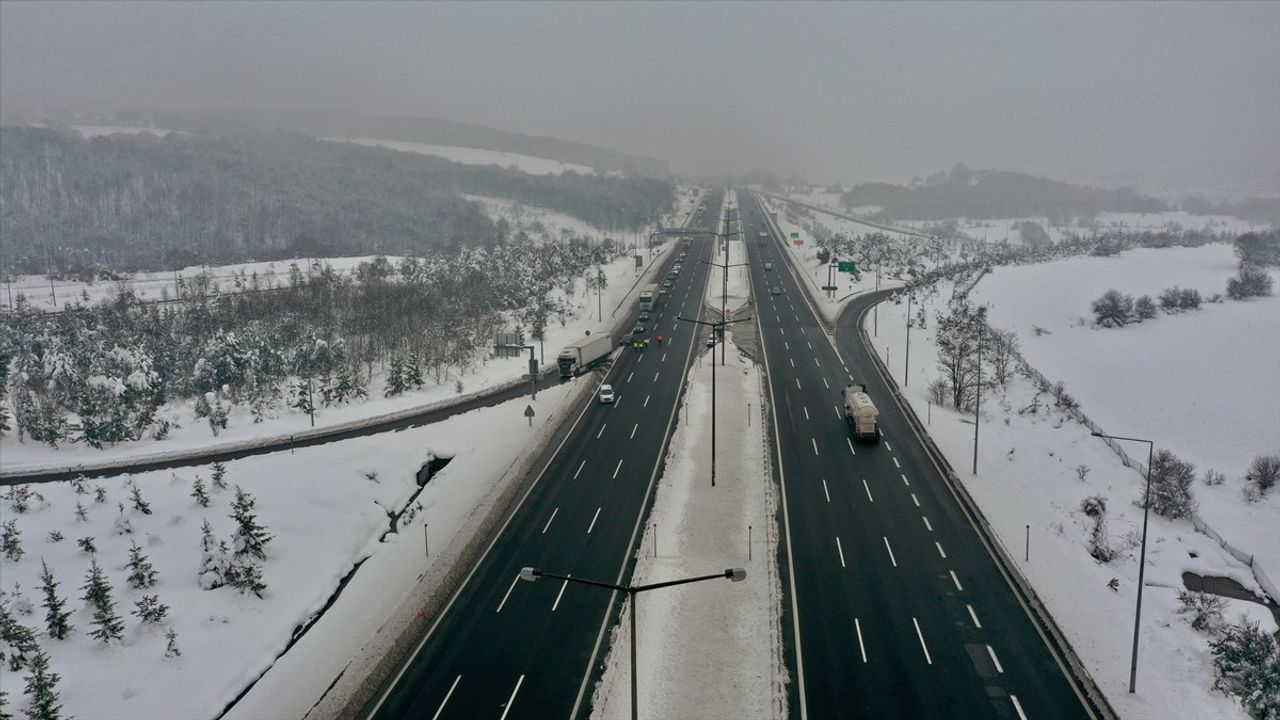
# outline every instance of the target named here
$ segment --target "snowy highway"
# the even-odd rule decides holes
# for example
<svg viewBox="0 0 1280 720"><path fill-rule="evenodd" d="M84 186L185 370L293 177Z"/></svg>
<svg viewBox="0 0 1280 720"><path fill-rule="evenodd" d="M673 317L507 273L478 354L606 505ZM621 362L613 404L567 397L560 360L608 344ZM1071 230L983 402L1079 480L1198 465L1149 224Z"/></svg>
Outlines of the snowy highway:
<svg viewBox="0 0 1280 720"><path fill-rule="evenodd" d="M530 491L515 508L496 539L409 658L399 668L388 687L374 697L364 714L377 718L566 717L587 710L590 688L600 673L605 632L616 619L620 600L607 591L547 581L533 584L516 582L525 565L573 576L621 582L629 578L640 527L663 463L687 368L706 335L676 317L699 317L709 270L698 261L711 257L712 241L699 237L688 242L685 268L656 307L645 334L653 341L646 351L625 348L602 380L598 372L575 381L612 384L617 397L613 404L599 404L593 395ZM709 199L706 217L719 216L719 199ZM658 346L659 333L667 340Z"/></svg>

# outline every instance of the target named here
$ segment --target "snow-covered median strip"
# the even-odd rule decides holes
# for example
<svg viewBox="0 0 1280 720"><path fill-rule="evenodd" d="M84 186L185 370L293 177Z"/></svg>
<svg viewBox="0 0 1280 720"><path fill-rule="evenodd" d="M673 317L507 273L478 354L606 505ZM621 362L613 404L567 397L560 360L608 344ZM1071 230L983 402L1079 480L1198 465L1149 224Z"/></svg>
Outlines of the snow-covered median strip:
<svg viewBox="0 0 1280 720"><path fill-rule="evenodd" d="M786 671L781 655L780 616L781 591L776 564L775 489L769 476L762 426L762 385L759 370L737 352L730 352L725 366L717 368L717 485L710 487L711 361L706 354L692 370L681 416L689 416L675 431L642 543L632 582L633 586L715 573L731 567L746 567L747 579L741 583L714 580L638 594L638 705L642 716L680 718L786 718ZM621 624L612 632L605 672L592 697L593 718L628 718L630 710L630 666L628 626L631 607L624 607Z"/></svg>

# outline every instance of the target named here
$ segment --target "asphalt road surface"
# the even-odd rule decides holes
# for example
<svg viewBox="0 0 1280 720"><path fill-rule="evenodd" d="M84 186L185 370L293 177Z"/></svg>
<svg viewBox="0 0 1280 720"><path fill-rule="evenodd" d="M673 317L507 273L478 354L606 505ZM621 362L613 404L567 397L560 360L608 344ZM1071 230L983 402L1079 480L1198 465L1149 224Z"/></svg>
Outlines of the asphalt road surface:
<svg viewBox="0 0 1280 720"><path fill-rule="evenodd" d="M688 256L668 295L662 296L645 332L653 340L646 351L624 350L603 381L612 385L618 398L614 405L600 405L593 397L534 486L513 513L496 540L385 691L365 710L375 718L494 718L565 717L588 710L592 685L603 660L605 630L615 620L620 601L610 591L547 579L528 584L517 579L521 566L616 583L630 578L639 525L647 509L672 427L687 368L704 347L705 329L677 320L677 315L699 318L706 281L713 245L709 238L688 240ZM719 216L720 198L707 199L708 226ZM599 383L597 374L576 381ZM663 345L656 343L658 333L668 339Z"/></svg>
<svg viewBox="0 0 1280 720"><path fill-rule="evenodd" d="M785 498L784 546L780 552L788 614L784 633L792 663L791 709L793 717L944 718L1077 718L1090 716L1075 687L1029 617L891 397L856 332L857 318L876 298L855 299L838 324L836 349L824 332L782 253L781 239L763 221L763 210L753 196L740 192L761 336L776 419L778 455ZM856 443L843 417L842 390L850 382L863 383L880 409L881 441ZM758 240L761 229L770 233L766 242Z"/></svg>

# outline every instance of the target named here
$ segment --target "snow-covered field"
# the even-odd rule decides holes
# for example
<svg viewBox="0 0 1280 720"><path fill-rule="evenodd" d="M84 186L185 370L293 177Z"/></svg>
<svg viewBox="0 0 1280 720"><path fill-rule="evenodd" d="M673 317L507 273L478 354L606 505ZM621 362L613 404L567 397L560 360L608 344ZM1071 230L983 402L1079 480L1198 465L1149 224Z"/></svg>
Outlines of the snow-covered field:
<svg viewBox="0 0 1280 720"><path fill-rule="evenodd" d="M231 701L270 666L298 628L323 607L353 566L371 556L371 573L358 573L340 603L349 615L342 627L327 626L314 655L300 659L306 667L285 687L274 685L275 694L256 695L250 717L300 717L321 690L305 684L332 680L368 628L400 600L399 590L428 566L423 557L423 522L430 525L433 555L446 546L481 499L564 400L572 385L541 391L532 428L522 414L527 398L461 415L431 426L227 463L227 490L212 489L210 467L144 474L89 483L87 495L76 495L70 483L31 486L45 498L21 515L4 502L4 519L16 521L26 553L19 561L0 560L4 591L18 589L37 605L41 559L49 564L73 613L74 632L65 641L39 637L62 681L58 688L65 714L83 718L206 718L219 716ZM202 591L196 581L201 562L201 522L207 519L218 539L228 539L234 527L227 508L237 484L256 499L257 517L271 535L262 569L267 588L262 599L225 587ZM82 536L96 539L96 557L109 579L119 613L126 618L123 642L104 645L90 637L90 612L78 597L91 557L76 546ZM454 456L450 465L433 477L414 503L414 518L401 520L402 535L384 535L390 528L389 513L403 510L418 489L414 478L420 466L432 456ZM125 564L131 541L138 542L158 572L158 585L147 591L129 589ZM158 626L142 627L128 613L144 591L170 606L169 616ZM11 708L23 708L23 673L11 673L6 665L0 672L0 685L9 691ZM125 482L132 479L150 508L150 515L133 509ZM190 494L196 475L209 487L210 507L200 507ZM166 659L165 629L174 629L182 656ZM43 610L17 616L18 621L33 628L44 628ZM86 507L86 520L75 519L77 500ZM117 533L121 517L132 527L130 535ZM105 488L105 501L95 502L94 485ZM57 543L48 538L54 530L66 536Z"/></svg>
<svg viewBox="0 0 1280 720"><path fill-rule="evenodd" d="M1101 231L1150 232L1173 230L1198 230L1236 235L1263 227L1232 216L1194 215L1180 210L1161 213L1100 213L1096 219ZM1090 228L1075 226L1053 226L1046 216L1002 219L977 219L957 218L958 230L971 239L994 243L1007 242L1014 245L1022 243L1020 233L1014 226L1022 222L1033 222L1041 226L1055 243L1073 235L1088 235L1093 232ZM937 221L894 220L900 226L921 229Z"/></svg>
<svg viewBox="0 0 1280 720"><path fill-rule="evenodd" d="M1226 474L1227 482L1218 486L1196 485L1201 517L1232 544L1258 557L1271 581L1280 583L1280 493L1273 493L1269 501L1250 505L1241 498L1244 471L1256 455L1280 454L1280 296L1203 304L1200 310L1175 315L1161 314L1140 324L1110 330L1091 325L1090 302L1112 287L1128 294L1157 296L1163 289L1174 286L1198 289L1204 297L1224 292L1227 278L1236 273L1236 259L1229 244L1213 244L1195 248L1134 249L1113 257L1080 257L1047 264L996 268L978 284L971 296L975 303L989 304L992 325L1017 331L1026 360L1052 381L1063 381L1088 415L1109 433L1149 438L1205 471L1213 468ZM1140 458L1145 446L1135 445L1130 454ZM1280 271L1271 271L1276 287L1280 287ZM1037 336L1034 326L1049 331Z"/></svg>
<svg viewBox="0 0 1280 720"><path fill-rule="evenodd" d="M438 156L458 163L476 165L495 165L503 167L514 167L526 173L539 175L556 174L572 171L582 174L590 174L594 171L589 167L543 158L507 152L455 146L446 146L423 143L367 138L321 137L321 141L346 142L364 145L384 147L393 150Z"/></svg>
<svg viewBox="0 0 1280 720"><path fill-rule="evenodd" d="M183 131L178 131L161 128L122 126L92 125L72 125L71 127L87 139L95 137L122 134L129 135L145 133L151 133L158 136L163 136L171 134L188 134Z"/></svg>
<svg viewBox="0 0 1280 720"><path fill-rule="evenodd" d="M1031 583L1121 718L1246 718L1234 701L1210 689L1213 679L1207 635L1192 630L1186 618L1176 613L1183 571L1233 578L1255 592L1261 592L1250 570L1186 521L1170 521L1152 513L1149 530L1137 694L1126 692L1142 513L1137 504L1143 479L1082 425L1066 417L1045 394L1034 402L1035 388L1021 376L983 401L977 476L971 474L974 429L971 415L930 405L926 387L937 376L933 313L943 309L951 288L945 285L938 294L923 300L929 328L912 332L908 399L1024 575ZM901 386L904 354L906 304L882 303L880 329L873 343ZM1120 555L1107 564L1094 560L1088 548L1093 521L1081 511L1082 499L1096 495L1105 497L1107 538ZM1068 380L1068 386L1089 415L1128 396L1121 378L1110 394L1096 395ZM1241 612L1275 632L1275 621L1257 604L1232 601L1226 619L1234 621ZM1068 312L1041 293L1035 304L1052 312ZM1159 365L1149 362L1123 375L1130 382ZM1141 430L1103 424L1110 432L1143 435ZM1030 525L1030 561L1024 560L1024 526ZM1193 387L1204 378L1197 374L1172 387ZM1081 374L1098 365L1094 359L1076 366ZM1160 317L1156 323L1188 321L1189 317ZM1276 538L1276 511L1271 505L1271 538ZM998 320L1000 308L1017 304L1003 299L992 310ZM1060 272L1064 263L1045 266L1045 273ZM1082 464L1090 469L1082 481L1075 470ZM1203 497L1206 487L1197 481L1194 491ZM1119 582L1116 591L1107 587L1112 578ZM870 333L870 313L864 322Z"/></svg>
<svg viewBox="0 0 1280 720"><path fill-rule="evenodd" d="M775 495L768 471L762 427L762 385L758 368L738 352L729 352L725 368L718 368L718 435L721 446L717 487L709 486L710 397L711 365L706 354L691 371L685 402L688 420L679 424L673 436L632 582L641 584L715 573L734 566L747 569L743 583L715 580L640 594L637 601L639 710L643 717L686 718L786 718L786 670L781 655L780 603L781 591L776 565ZM605 672L593 695L593 718L623 718L629 715L630 668L627 606L620 624L611 635Z"/></svg>

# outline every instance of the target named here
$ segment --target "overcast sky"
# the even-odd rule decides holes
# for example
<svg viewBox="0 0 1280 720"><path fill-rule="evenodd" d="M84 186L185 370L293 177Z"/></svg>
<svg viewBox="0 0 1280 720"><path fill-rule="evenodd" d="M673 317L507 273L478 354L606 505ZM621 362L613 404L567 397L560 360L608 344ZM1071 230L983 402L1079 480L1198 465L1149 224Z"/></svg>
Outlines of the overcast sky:
<svg viewBox="0 0 1280 720"><path fill-rule="evenodd" d="M993 4L609 3L397 3L26 3L0 2L0 103L100 102L175 105L225 104L352 109L379 114L437 116L599 144L667 159L677 171L720 175L762 167L824 181L904 180L964 162L975 168L1013 169L1106 185L1132 184L1157 193L1280 194L1280 3L997 3Z"/></svg>

